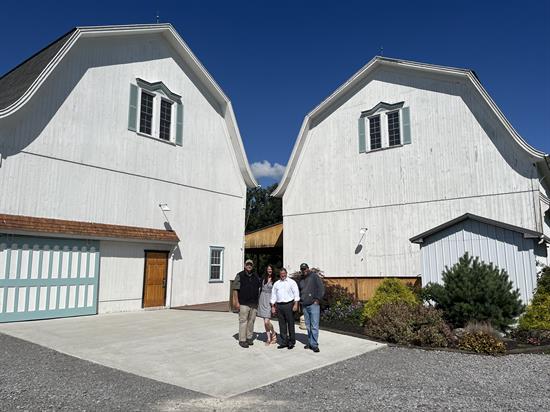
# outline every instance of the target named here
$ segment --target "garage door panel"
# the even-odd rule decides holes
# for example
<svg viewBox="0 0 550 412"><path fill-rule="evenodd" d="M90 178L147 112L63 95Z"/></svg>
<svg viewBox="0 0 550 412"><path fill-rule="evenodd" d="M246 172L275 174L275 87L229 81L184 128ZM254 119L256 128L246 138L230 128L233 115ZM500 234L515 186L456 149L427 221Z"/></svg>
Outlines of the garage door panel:
<svg viewBox="0 0 550 412"><path fill-rule="evenodd" d="M0 322L97 314L97 287L99 276L99 242L67 239L33 238L22 236L0 235Z"/></svg>

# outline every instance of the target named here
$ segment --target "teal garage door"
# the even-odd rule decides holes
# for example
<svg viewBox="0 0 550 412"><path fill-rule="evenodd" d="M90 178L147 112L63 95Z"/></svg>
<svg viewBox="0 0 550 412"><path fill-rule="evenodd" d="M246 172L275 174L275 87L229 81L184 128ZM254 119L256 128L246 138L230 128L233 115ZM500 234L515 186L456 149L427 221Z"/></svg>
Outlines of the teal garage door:
<svg viewBox="0 0 550 412"><path fill-rule="evenodd" d="M0 322L6 322L96 314L99 272L99 241L31 237L0 234Z"/></svg>

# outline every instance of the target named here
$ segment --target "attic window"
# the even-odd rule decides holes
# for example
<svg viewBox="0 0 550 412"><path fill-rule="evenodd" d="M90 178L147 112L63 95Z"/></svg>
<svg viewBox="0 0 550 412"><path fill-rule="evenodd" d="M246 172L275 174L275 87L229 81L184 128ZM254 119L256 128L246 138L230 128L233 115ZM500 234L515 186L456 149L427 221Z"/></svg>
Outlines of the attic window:
<svg viewBox="0 0 550 412"><path fill-rule="evenodd" d="M378 149L382 147L381 132L380 119L380 115L375 115L377 116L370 117L369 120L370 142L370 146L371 150Z"/></svg>
<svg viewBox="0 0 550 412"><path fill-rule="evenodd" d="M139 132L147 134L151 136L152 132L153 104L154 96L148 93L142 91L141 95L140 116L140 127Z"/></svg>
<svg viewBox="0 0 550 412"><path fill-rule="evenodd" d="M410 114L409 107L404 107L404 101L392 104L381 102L367 111L363 111L359 119L359 152L367 152L379 150L387 148L396 147L411 143L410 124Z"/></svg>
<svg viewBox="0 0 550 412"><path fill-rule="evenodd" d="M165 140L170 141L171 131L172 126L171 121L172 117L171 112L172 114L172 103L162 98L161 102L160 115L160 123L159 138Z"/></svg>
<svg viewBox="0 0 550 412"><path fill-rule="evenodd" d="M401 128L400 121L399 111L395 111L387 114L388 128L389 146L395 146L401 144L400 133Z"/></svg>
<svg viewBox="0 0 550 412"><path fill-rule="evenodd" d="M141 79L136 79L136 84L130 84L130 98L128 124L128 129L142 135L181 146L182 145L183 125L183 106L180 96L170 91L166 85L162 82L150 83Z"/></svg>

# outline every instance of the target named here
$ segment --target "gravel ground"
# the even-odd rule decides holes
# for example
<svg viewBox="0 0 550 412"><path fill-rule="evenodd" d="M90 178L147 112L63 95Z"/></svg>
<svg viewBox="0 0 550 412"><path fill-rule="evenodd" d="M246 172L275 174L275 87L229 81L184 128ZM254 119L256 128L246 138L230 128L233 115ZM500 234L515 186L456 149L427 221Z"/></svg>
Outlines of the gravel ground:
<svg viewBox="0 0 550 412"><path fill-rule="evenodd" d="M156 410L249 411L266 410L279 411L412 410L538 410L550 410L550 355L515 355L496 358L456 353L389 348L376 351L264 387L230 399L218 400L198 393L129 374L81 360L14 338L0 334L0 410ZM268 373L268 365L263 365Z"/></svg>
<svg viewBox="0 0 550 412"><path fill-rule="evenodd" d="M167 398L192 400L205 397L205 395L130 374L72 357L4 334L0 334L0 411L26 410L33 411L72 411L76 410L97 411L107 411L158 410Z"/></svg>

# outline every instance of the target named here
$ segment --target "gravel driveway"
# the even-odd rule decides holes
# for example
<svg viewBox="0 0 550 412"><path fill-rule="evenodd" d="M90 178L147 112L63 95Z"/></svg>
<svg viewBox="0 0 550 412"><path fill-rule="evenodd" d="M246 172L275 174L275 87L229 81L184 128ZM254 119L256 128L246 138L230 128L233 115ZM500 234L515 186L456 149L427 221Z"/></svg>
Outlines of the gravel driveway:
<svg viewBox="0 0 550 412"><path fill-rule="evenodd" d="M259 409L278 411L295 410L319 411L368 410L550 410L550 355L515 355L497 358L453 353L390 348L379 350L261 388L233 398L220 400L198 393L87 362L5 335L0 334L0 404L2 410L146 410L255 411Z"/></svg>

